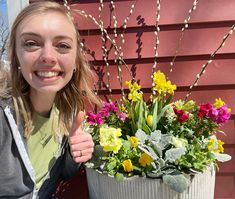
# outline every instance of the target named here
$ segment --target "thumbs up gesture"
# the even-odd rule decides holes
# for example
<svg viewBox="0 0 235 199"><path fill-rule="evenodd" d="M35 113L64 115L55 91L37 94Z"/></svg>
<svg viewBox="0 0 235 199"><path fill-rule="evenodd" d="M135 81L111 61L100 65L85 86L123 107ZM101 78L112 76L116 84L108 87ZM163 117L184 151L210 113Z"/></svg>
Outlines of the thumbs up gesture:
<svg viewBox="0 0 235 199"><path fill-rule="evenodd" d="M90 134L83 131L82 129L82 125L84 118L84 112L80 111L75 118L73 122L73 124L71 130L69 134L69 141L71 154L73 158L73 160L77 163L85 162L89 160L92 156L92 155L94 148L94 143Z"/></svg>

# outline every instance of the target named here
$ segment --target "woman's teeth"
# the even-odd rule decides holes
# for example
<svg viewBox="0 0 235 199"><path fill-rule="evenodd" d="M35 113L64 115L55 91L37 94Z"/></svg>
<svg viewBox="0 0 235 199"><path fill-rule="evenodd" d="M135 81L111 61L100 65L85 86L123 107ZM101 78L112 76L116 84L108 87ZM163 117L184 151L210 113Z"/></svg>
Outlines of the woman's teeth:
<svg viewBox="0 0 235 199"><path fill-rule="evenodd" d="M59 72L53 72L55 71L51 72L53 71L48 72L42 71L44 72L40 71L42 72L36 72L37 76L42 77L46 77L46 78L58 76L59 74Z"/></svg>

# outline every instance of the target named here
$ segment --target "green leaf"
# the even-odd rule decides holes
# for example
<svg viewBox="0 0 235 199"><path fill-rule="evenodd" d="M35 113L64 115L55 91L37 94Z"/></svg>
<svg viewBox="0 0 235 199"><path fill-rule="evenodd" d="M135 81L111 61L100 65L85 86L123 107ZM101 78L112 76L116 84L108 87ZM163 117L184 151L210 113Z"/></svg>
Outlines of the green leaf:
<svg viewBox="0 0 235 199"><path fill-rule="evenodd" d="M153 118L152 131L156 130L157 124L158 110L158 101L156 100L154 105L153 114Z"/></svg>
<svg viewBox="0 0 235 199"><path fill-rule="evenodd" d="M158 122L165 113L169 108L171 105L172 104L169 104L165 106L161 111L157 118L157 122L155 123L159 123Z"/></svg>
<svg viewBox="0 0 235 199"><path fill-rule="evenodd" d="M138 116L139 116L138 121L138 129L142 129L142 125L143 115L143 101L141 100L139 105L139 109Z"/></svg>
<svg viewBox="0 0 235 199"><path fill-rule="evenodd" d="M176 174L178 175L164 175L163 178L163 182L168 185L171 189L177 192L182 193L186 190L189 185L189 181L185 176L181 174Z"/></svg>
<svg viewBox="0 0 235 199"><path fill-rule="evenodd" d="M152 132L148 125L147 125L145 121L142 123L142 127L143 131L144 131L148 134L150 134Z"/></svg>

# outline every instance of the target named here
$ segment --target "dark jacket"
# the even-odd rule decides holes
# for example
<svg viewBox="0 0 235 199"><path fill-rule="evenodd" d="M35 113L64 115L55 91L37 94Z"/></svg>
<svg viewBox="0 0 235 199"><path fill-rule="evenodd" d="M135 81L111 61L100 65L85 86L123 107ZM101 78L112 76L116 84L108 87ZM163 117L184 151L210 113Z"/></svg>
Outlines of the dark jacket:
<svg viewBox="0 0 235 199"><path fill-rule="evenodd" d="M79 164L76 164L72 159L69 153L68 141L66 137L61 138L61 145L58 157L54 157L57 159L54 164L45 177L42 185L39 190L36 189L34 173L34 170L30 161L27 150L27 141L23 134L23 129L22 124L17 125L14 111L12 107L12 100L2 100L0 103L0 198L29 199L33 199L37 198L44 199L50 199L55 191L59 179L68 179L74 175L75 175L79 168Z"/></svg>

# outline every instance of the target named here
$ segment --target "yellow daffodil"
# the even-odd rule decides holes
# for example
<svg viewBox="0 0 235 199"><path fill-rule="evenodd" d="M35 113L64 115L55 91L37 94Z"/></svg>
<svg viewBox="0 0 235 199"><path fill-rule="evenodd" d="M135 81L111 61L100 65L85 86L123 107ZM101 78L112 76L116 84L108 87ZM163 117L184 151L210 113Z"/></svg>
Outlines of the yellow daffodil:
<svg viewBox="0 0 235 199"><path fill-rule="evenodd" d="M101 127L100 130L100 144L103 148L104 151L114 151L112 152L117 153L121 147L122 146L122 142L120 138L118 138L122 135L121 133L121 129L118 128L118 129L110 127L108 128Z"/></svg>
<svg viewBox="0 0 235 199"><path fill-rule="evenodd" d="M133 167L132 163L130 159L126 159L128 160L124 160L122 164L123 168L125 172L129 172L133 171Z"/></svg>
<svg viewBox="0 0 235 199"><path fill-rule="evenodd" d="M162 94L168 93L173 95L175 90L176 90L176 85L171 83L171 81L166 81L166 79L164 73L163 73L159 71L158 71L154 73L153 78L155 86L154 85L154 90L155 90L160 94L164 93Z"/></svg>
<svg viewBox="0 0 235 199"><path fill-rule="evenodd" d="M136 90L131 91L128 95L128 99L134 102L137 101L141 100L142 98L142 93L141 93Z"/></svg>
<svg viewBox="0 0 235 199"><path fill-rule="evenodd" d="M125 82L128 87L130 91L130 93L128 95L128 99L134 102L138 101L142 99L142 92L140 90L141 88L142 87L135 82L133 84L131 81L127 81Z"/></svg>
<svg viewBox="0 0 235 199"><path fill-rule="evenodd" d="M138 138L134 136L131 136L129 139L130 142L132 147L135 147L133 148L137 147L139 142L138 143Z"/></svg>
<svg viewBox="0 0 235 199"><path fill-rule="evenodd" d="M146 166L151 164L153 161L152 157L147 154L148 153L144 153L142 154L141 155L141 156L139 160L140 165L144 167L146 167Z"/></svg>

